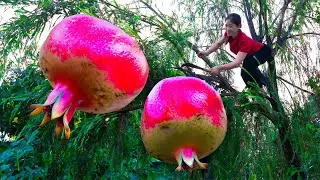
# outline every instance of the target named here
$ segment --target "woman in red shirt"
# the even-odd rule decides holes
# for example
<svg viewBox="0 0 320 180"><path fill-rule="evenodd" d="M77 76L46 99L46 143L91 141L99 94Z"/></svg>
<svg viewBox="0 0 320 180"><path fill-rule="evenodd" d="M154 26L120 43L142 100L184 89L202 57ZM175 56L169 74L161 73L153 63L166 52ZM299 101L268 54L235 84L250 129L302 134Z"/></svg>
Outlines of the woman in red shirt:
<svg viewBox="0 0 320 180"><path fill-rule="evenodd" d="M226 31L223 36L208 49L206 51L202 51L197 54L199 57L206 56L215 51L224 44L230 43L230 49L236 56L233 62L226 64L218 66L212 67L211 70L212 74L218 74L222 70L229 70L240 66L243 61L241 73L242 78L248 87L252 87L249 82L258 84L261 89L264 86L268 86L268 80L261 72L258 67L259 65L263 64L267 61L269 62L273 60L272 52L270 47L262 43L256 41L247 36L246 34L241 31L241 18L238 14L232 13L227 16L225 21Z"/></svg>

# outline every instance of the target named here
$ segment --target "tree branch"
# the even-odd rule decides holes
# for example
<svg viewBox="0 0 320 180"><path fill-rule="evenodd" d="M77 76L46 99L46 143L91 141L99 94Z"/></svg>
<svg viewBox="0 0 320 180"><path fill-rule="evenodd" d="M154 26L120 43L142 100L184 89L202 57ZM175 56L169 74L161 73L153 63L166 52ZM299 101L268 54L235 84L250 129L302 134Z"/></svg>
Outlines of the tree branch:
<svg viewBox="0 0 320 180"><path fill-rule="evenodd" d="M263 37L263 28L262 21L262 17L264 14L264 9L262 5L262 0L259 0L259 6L260 10L259 15L259 36L262 36ZM261 39L261 43L263 38L261 38L259 38Z"/></svg>
<svg viewBox="0 0 320 180"><path fill-rule="evenodd" d="M216 76L219 78L213 78L214 80L220 84L222 85L220 87L230 91L233 92L237 92L228 82L227 84L227 80L219 74L219 75ZM186 63L182 65L181 68L185 67L189 67L199 69L209 73L212 72L208 69L206 69L198 66L191 63ZM214 77L213 75L212 77Z"/></svg>
<svg viewBox="0 0 320 180"><path fill-rule="evenodd" d="M285 82L290 85L304 92L308 93L312 95L316 95L314 93L307 90L303 89L302 88L297 86L282 78L278 76L277 77L277 78L284 82Z"/></svg>
<svg viewBox="0 0 320 180"><path fill-rule="evenodd" d="M253 19L251 11L251 5L248 0L244 0L244 6L245 14L248 24L251 35L254 40L259 41L259 37L257 35L255 30L253 21L252 21Z"/></svg>
<svg viewBox="0 0 320 180"><path fill-rule="evenodd" d="M298 6L295 11L295 14L294 14L290 24L286 32L284 37L286 37L290 34L294 24L295 24L296 18L297 20L298 13L302 11L300 10L303 10L305 5L306 5L306 1L304 0L300 0L297 2L299 2Z"/></svg>
<svg viewBox="0 0 320 180"><path fill-rule="evenodd" d="M273 26L278 19L282 12L280 10L277 15L276 15L274 19L271 23L270 26Z"/></svg>
<svg viewBox="0 0 320 180"><path fill-rule="evenodd" d="M281 39L277 39L277 42L278 46L282 47L283 45L286 41L288 36L291 32L297 18L298 14L304 7L306 3L307 2L303 0L299 0L301 1L297 1L299 2L298 7L296 7L295 12L293 16L290 24L287 30L284 35L283 35Z"/></svg>
<svg viewBox="0 0 320 180"><path fill-rule="evenodd" d="M276 30L275 35L276 33L276 39L279 40L281 36L283 22L285 13L288 7L288 6L291 2L291 0L285 0L283 5L281 9L280 10L280 19L277 27Z"/></svg>
<svg viewBox="0 0 320 180"><path fill-rule="evenodd" d="M272 47L272 43L269 33L269 31L267 17L267 10L263 8L261 0L259 0L260 2L260 15L261 13L263 18L264 24L264 33L266 37L267 45L270 45L268 46ZM261 24L261 28L263 28L262 26ZM262 35L261 33L260 35Z"/></svg>
<svg viewBox="0 0 320 180"><path fill-rule="evenodd" d="M284 39L287 39L292 38L298 36L311 35L315 35L320 36L320 33L312 32L305 32L307 33L302 33L288 36Z"/></svg>
<svg viewBox="0 0 320 180"><path fill-rule="evenodd" d="M164 22L167 24L168 24L168 23L165 18L161 15L152 7L146 2L145 2L141 0L139 1L142 3L149 9L158 17ZM171 28L173 29L172 26Z"/></svg>
<svg viewBox="0 0 320 180"><path fill-rule="evenodd" d="M278 120L278 118L275 111L271 112L267 110L270 109L264 104L262 104L258 102L250 102L249 104L243 105L242 106L246 107L250 111L251 111L262 114L263 115L267 118L277 127L279 123Z"/></svg>
<svg viewBox="0 0 320 180"><path fill-rule="evenodd" d="M137 110L139 109L143 109L144 105L138 105L134 106L126 107L120 110L115 112L116 113L124 113Z"/></svg>
<svg viewBox="0 0 320 180"><path fill-rule="evenodd" d="M227 51L223 49L219 49L221 50L227 54L229 56L234 59L235 59L235 57ZM232 62L230 59L229 62Z"/></svg>

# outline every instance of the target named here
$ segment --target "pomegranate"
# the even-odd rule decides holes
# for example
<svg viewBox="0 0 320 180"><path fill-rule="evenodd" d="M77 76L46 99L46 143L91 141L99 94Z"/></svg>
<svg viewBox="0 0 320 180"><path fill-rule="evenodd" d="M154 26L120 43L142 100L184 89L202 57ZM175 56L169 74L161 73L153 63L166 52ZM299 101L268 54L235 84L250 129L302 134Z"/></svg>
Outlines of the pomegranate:
<svg viewBox="0 0 320 180"><path fill-rule="evenodd" d="M68 125L71 120L74 113L77 109L86 112L98 114L116 111L128 105L142 90L147 80L149 69L145 56L133 38L126 34L120 29L107 21L91 16L81 14L67 17L54 27L41 47L39 61L41 69L54 89L52 90L44 104L34 104L30 106L35 110L29 115L34 116L44 111L45 115L40 127L52 120L56 120L56 136L60 135L63 129L67 140L70 136L70 129Z"/></svg>
<svg viewBox="0 0 320 180"><path fill-rule="evenodd" d="M223 104L219 94L209 85L205 82L197 78L180 76L182 77L176 77L168 78L161 81L152 89L146 100L142 116L141 127L142 138L147 152L156 158L169 163L178 163L177 171L182 171L184 167L191 171L198 168L205 169L207 165L198 160L209 155L221 144L225 136L227 128L227 118Z"/></svg>

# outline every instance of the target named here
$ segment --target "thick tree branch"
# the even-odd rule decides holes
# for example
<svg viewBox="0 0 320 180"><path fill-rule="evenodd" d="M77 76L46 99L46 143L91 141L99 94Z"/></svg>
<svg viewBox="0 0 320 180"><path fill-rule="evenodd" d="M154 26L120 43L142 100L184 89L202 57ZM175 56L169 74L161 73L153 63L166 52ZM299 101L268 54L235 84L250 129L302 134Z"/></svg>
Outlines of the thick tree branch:
<svg viewBox="0 0 320 180"><path fill-rule="evenodd" d="M280 10L277 15L276 15L274 19L271 23L270 26L273 26L276 22L280 16L282 12Z"/></svg>
<svg viewBox="0 0 320 180"><path fill-rule="evenodd" d="M260 8L259 17L259 33L258 35L262 37L263 37L263 31L262 16L264 15L265 11L262 4L262 0L259 0L259 10ZM259 38L261 39L261 43L263 38Z"/></svg>
<svg viewBox="0 0 320 180"><path fill-rule="evenodd" d="M314 95L315 94L311 92L303 89L297 86L282 78L278 76L277 77L277 78L285 82L298 89L304 92ZM301 33L303 34L299 34L302 35L309 34L313 34L320 35L320 33ZM226 53L234 59L235 57L231 55L231 54L224 50L222 50L226 52L224 53ZM295 35L298 36L300 35Z"/></svg>
<svg viewBox="0 0 320 180"><path fill-rule="evenodd" d="M254 40L259 41L259 38L256 33L253 21L253 19L251 11L251 5L249 1L248 0L244 0L244 6L245 14L248 24L251 35Z"/></svg>
<svg viewBox="0 0 320 180"><path fill-rule="evenodd" d="M220 84L221 84L220 87L231 92L236 92L236 91L227 81L224 77L219 74L219 75L216 76L219 78L213 78L214 80ZM198 66L191 63L186 63L181 66L182 68L185 67L189 67L199 69L204 71L210 73L210 70L208 69L203 68ZM213 75L212 77L214 77Z"/></svg>
<svg viewBox="0 0 320 180"><path fill-rule="evenodd" d="M272 47L272 42L271 38L269 34L269 30L267 20L267 16L265 12L264 16L263 20L264 18L265 33L267 44L268 46Z"/></svg>
<svg viewBox="0 0 320 180"><path fill-rule="evenodd" d="M299 0L298 7L297 7L293 16L290 24L284 36L285 39L289 34L290 34L295 23L298 15L299 15L299 11L300 13L304 8L305 4L306 6L306 1L304 0Z"/></svg>
<svg viewBox="0 0 320 180"><path fill-rule="evenodd" d="M288 6L291 2L291 0L285 0L283 5L281 9L280 10L280 19L277 26L275 34L276 34L276 39L279 40L282 34L282 27L285 13L288 7Z"/></svg>
<svg viewBox="0 0 320 180"><path fill-rule="evenodd" d="M291 22L288 28L285 32L281 38L277 39L277 42L278 46L282 47L285 43L289 34L290 34L294 25L299 14L299 11L300 13L302 9L303 11L305 4L306 6L306 1L304 0L300 0L298 5L295 10L295 12L291 20Z"/></svg>
<svg viewBox="0 0 320 180"><path fill-rule="evenodd" d="M262 14L262 16L264 24L263 23L264 27L264 35L266 36L267 46L268 44L271 48L272 47L272 43L269 33L268 23L267 14L267 10L263 8L262 1L263 0L259 0L260 4L260 14ZM263 28L262 24L260 28ZM262 33L259 35L262 36Z"/></svg>

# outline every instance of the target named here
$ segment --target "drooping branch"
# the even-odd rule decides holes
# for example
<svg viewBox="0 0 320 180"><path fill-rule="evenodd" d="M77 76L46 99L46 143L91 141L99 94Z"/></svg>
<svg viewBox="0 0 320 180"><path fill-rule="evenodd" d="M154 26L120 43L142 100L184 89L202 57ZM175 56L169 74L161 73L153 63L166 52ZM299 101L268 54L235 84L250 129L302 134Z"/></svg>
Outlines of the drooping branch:
<svg viewBox="0 0 320 180"><path fill-rule="evenodd" d="M290 35L284 38L285 39L287 40L288 39L299 36L309 35L313 35L320 36L320 33L312 32L305 32L307 33L302 33L298 34Z"/></svg>
<svg viewBox="0 0 320 180"><path fill-rule="evenodd" d="M309 91L297 86L282 78L278 76L277 75L277 79L279 79L284 82L285 82L290 85L306 93L313 95L316 95L314 93Z"/></svg>
<svg viewBox="0 0 320 180"><path fill-rule="evenodd" d="M118 10L122 13L128 17L130 17L134 16L138 14L141 17L140 20L145 23L153 26L158 27L160 26L160 22L155 21L154 18L150 17L130 11L119 6L117 6L105 0L101 0L101 4L102 2L103 4L116 9L117 10ZM100 11L103 11L101 9L100 9ZM99 12L101 13L103 12L101 12Z"/></svg>
<svg viewBox="0 0 320 180"><path fill-rule="evenodd" d="M165 23L168 24L168 23L165 18L161 15L151 6L146 2L141 0L139 1L142 3L149 9L158 17ZM171 27L175 32L177 30L175 30Z"/></svg>

